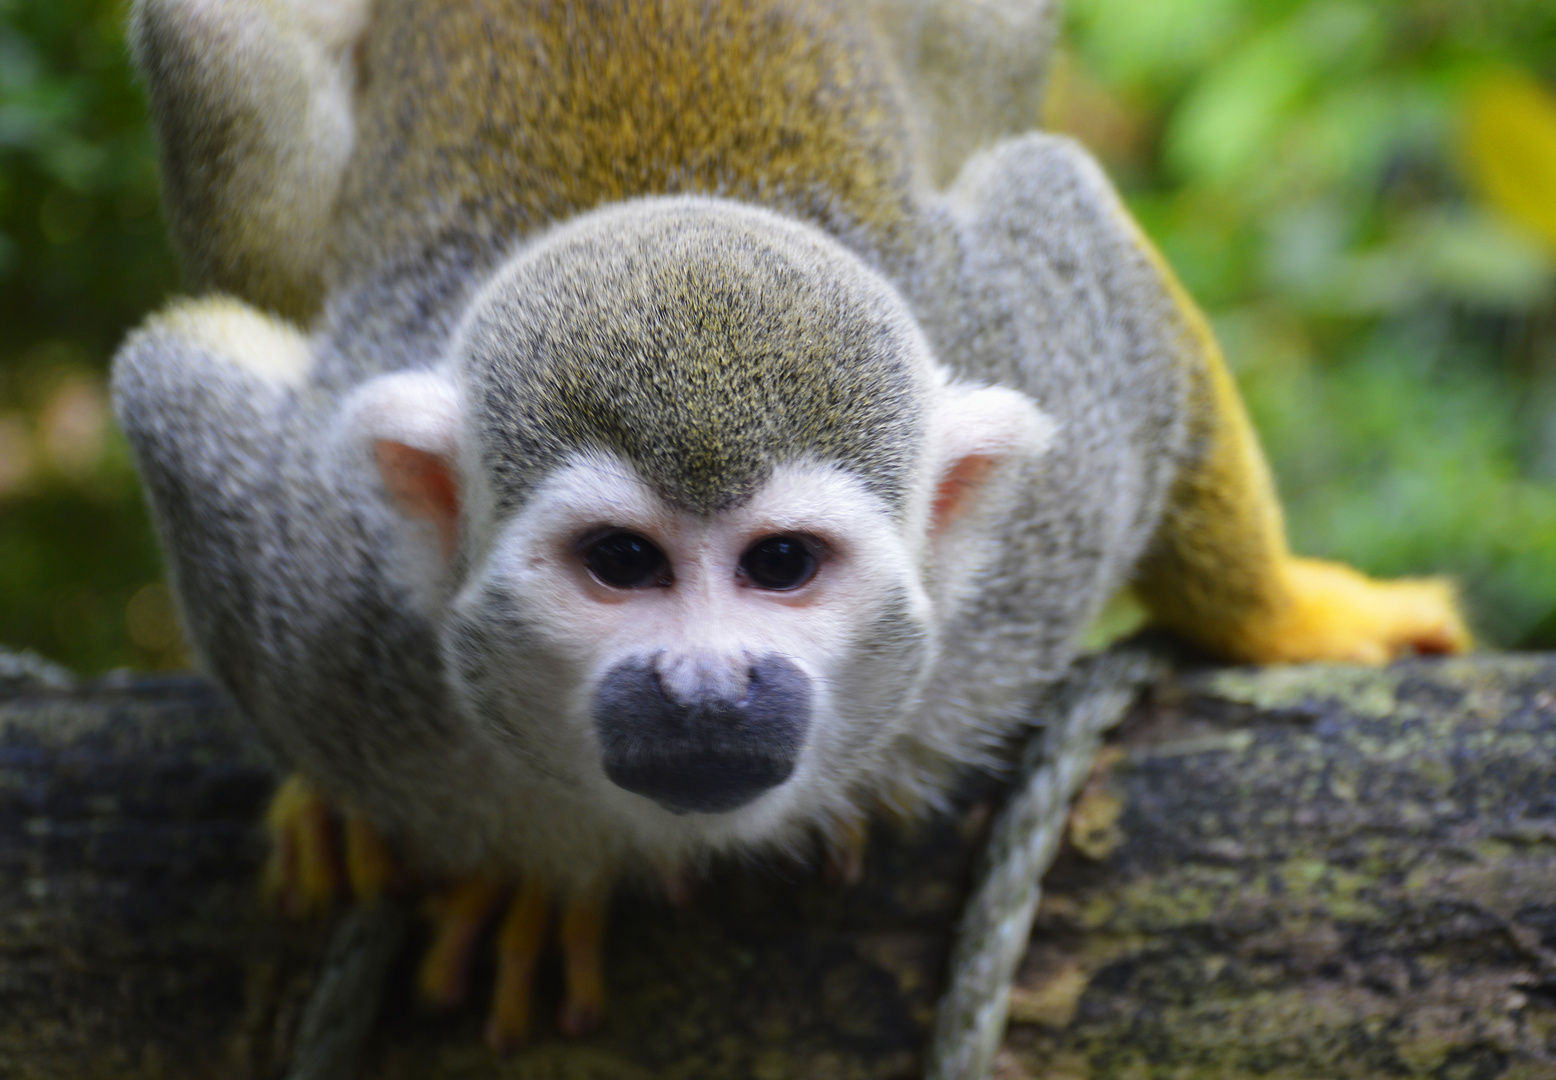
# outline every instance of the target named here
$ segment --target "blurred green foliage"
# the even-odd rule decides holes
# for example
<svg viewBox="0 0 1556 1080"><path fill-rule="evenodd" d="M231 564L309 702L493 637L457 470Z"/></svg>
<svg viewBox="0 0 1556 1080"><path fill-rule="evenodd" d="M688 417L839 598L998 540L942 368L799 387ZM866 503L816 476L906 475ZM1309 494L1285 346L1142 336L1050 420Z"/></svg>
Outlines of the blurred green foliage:
<svg viewBox="0 0 1556 1080"><path fill-rule="evenodd" d="M1056 77L1049 124L1072 131L1100 154L1148 232L1213 318L1254 415L1279 481L1295 548L1342 559L1379 574L1449 572L1462 581L1481 635L1491 643L1556 646L1556 230L1537 220L1539 207L1556 216L1556 3L1537 0L1068 0L1068 54Z"/></svg>
<svg viewBox="0 0 1556 1080"><path fill-rule="evenodd" d="M1379 574L1449 571L1463 581L1482 633L1491 643L1556 645L1556 232L1536 219L1556 202L1556 124L1542 111L1556 82L1556 4L1543 0L1069 0L1067 43L1046 122L1080 136L1107 164L1143 223L1217 324L1271 454L1298 549L1346 559ZM158 217L154 153L122 38L123 4L114 0L0 0L0 644L33 648L84 671L176 663L181 656L153 542L123 444L106 417L106 361L124 333L177 287Z"/></svg>
<svg viewBox="0 0 1556 1080"><path fill-rule="evenodd" d="M133 82L122 32L124 5L96 0L0 0L0 645L31 648L88 672L125 664L153 666L174 662L179 653L166 628L160 561L123 443L107 416L104 378L108 357L125 332L175 288L177 275L159 223L155 158L141 94Z"/></svg>

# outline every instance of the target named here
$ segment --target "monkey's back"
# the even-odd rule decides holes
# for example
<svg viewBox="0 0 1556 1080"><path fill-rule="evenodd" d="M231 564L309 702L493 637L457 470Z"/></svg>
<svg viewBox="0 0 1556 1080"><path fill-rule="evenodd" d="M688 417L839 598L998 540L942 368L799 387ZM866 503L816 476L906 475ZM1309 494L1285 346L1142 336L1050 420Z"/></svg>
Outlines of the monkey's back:
<svg viewBox="0 0 1556 1080"><path fill-rule="evenodd" d="M357 146L343 186L332 262L336 283L353 279L386 258L413 259L441 249L488 259L537 229L607 203L644 195L697 192L778 206L836 230L888 234L911 217L912 149L908 121L878 46L852 5L819 0L557 0L388 0L378 5L360 53Z"/></svg>

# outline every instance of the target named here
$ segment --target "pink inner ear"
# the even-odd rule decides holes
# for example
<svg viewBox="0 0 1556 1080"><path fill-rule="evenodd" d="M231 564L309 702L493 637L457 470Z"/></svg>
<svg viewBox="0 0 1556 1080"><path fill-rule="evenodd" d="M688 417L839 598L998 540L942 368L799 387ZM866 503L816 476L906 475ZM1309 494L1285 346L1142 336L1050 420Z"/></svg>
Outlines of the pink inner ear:
<svg viewBox="0 0 1556 1080"><path fill-rule="evenodd" d="M381 440L375 443L376 460L387 491L405 515L430 521L436 527L444 559L451 558L458 544L459 506L459 483L447 458L398 442Z"/></svg>
<svg viewBox="0 0 1556 1080"><path fill-rule="evenodd" d="M931 507L931 535L940 535L967 509L968 498L986 479L997 463L995 458L980 454L972 454L960 459L949 469L939 485Z"/></svg>

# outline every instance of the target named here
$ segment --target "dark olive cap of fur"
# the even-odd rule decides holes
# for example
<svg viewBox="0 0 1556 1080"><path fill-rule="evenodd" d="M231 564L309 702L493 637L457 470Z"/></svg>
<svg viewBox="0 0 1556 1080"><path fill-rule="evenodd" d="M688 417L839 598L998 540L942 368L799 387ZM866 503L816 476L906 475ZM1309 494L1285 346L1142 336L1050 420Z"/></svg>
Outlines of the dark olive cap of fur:
<svg viewBox="0 0 1556 1080"><path fill-rule="evenodd" d="M809 459L842 464L900 512L922 437L922 399L932 377L927 351L914 322L889 285L819 231L765 212L703 198L647 200L586 217L518 256L480 298L463 338L461 360L467 405L473 411L501 505L516 506L539 478L580 449L623 455L670 503L705 515L743 502L781 462Z"/></svg>

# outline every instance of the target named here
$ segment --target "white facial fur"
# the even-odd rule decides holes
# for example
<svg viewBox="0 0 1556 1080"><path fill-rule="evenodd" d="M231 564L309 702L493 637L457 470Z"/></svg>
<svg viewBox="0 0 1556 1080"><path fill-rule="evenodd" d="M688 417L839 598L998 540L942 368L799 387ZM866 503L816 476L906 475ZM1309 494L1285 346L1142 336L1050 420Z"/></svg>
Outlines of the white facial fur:
<svg viewBox="0 0 1556 1080"><path fill-rule="evenodd" d="M668 650L709 656L764 651L795 654L802 639L817 656L833 655L846 645L847 625L840 613L874 598L883 587L904 584L902 569L914 561L883 506L857 481L835 467L782 466L751 502L708 520L665 506L625 463L590 456L559 471L505 531L489 561L488 578L537 601L550 637L595 669L631 656ZM668 555L674 580L668 587L616 589L595 581L574 549L580 537L607 528L620 528L649 538ZM756 541L777 534L799 534L817 539L823 552L815 578L793 591L770 591L743 584L737 571L740 555Z"/></svg>
<svg viewBox="0 0 1556 1080"><path fill-rule="evenodd" d="M625 824L698 832L706 839L761 839L793 812L797 793L805 793L808 817L821 804L847 802L850 763L890 738L906 716L926 659L928 602L916 574L918 558L883 504L843 470L818 464L783 465L749 502L707 520L668 506L624 462L590 454L557 471L501 530L453 603L452 667L474 710L521 759L564 783L588 788L590 801ZM804 749L791 779L729 814L679 817L609 782L601 765L591 706L601 678L619 663L654 658L667 685L682 677L738 678L755 658L775 654L787 659L812 680L812 714ZM611 527L648 537L668 558L673 579L669 585L617 590L594 579L580 555L579 540ZM813 579L791 591L763 590L741 579L740 555L763 537L796 534L816 540L821 559ZM459 629L483 627L480 657L472 657ZM883 614L892 619L892 642L881 642ZM493 638L507 661L492 664ZM883 681L899 683L894 694L882 695Z"/></svg>

